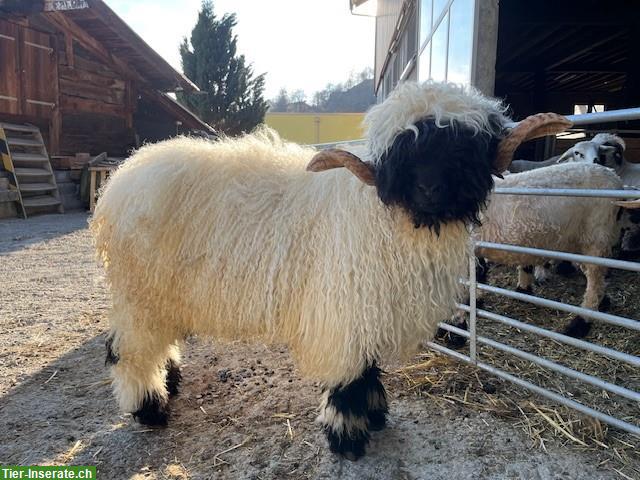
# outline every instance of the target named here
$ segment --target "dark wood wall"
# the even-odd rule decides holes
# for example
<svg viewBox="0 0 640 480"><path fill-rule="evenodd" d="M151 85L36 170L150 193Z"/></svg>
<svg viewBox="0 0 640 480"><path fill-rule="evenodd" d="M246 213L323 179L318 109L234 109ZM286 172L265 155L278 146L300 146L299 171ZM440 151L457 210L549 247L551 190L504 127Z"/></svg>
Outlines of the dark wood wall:
<svg viewBox="0 0 640 480"><path fill-rule="evenodd" d="M35 30L24 25L0 19L0 57L2 64L0 71L0 120L11 122L31 122L41 127L50 155L72 155L79 151L97 154L104 151L113 156L124 156L136 145L133 120L139 92L135 82L116 71L62 31L43 32Z"/></svg>
<svg viewBox="0 0 640 480"><path fill-rule="evenodd" d="M135 136L133 126L133 116L136 106L136 89L132 82L102 63L75 41L70 45L66 42L59 56L59 98L61 118L60 154L72 154L79 151L88 151L93 154L105 151L114 156L124 156L135 144Z"/></svg>

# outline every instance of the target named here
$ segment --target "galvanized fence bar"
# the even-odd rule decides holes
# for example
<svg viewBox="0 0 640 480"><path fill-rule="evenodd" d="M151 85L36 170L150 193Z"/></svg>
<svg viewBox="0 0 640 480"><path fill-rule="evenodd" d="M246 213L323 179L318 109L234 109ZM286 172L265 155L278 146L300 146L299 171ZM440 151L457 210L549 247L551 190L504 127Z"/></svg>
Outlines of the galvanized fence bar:
<svg viewBox="0 0 640 480"><path fill-rule="evenodd" d="M639 357L581 340L559 333L519 321L509 317L491 312L481 309L477 309L477 317L499 322L508 326L539 335L568 345L612 358L640 368L640 357ZM458 308L468 313L471 308L469 305L457 304Z"/></svg>
<svg viewBox="0 0 640 480"><path fill-rule="evenodd" d="M557 196L580 197L602 198L623 199L633 199L640 198L640 189L615 190L607 189L593 189L553 188L536 188L514 187L496 187L492 192L497 194L512 195L545 196Z"/></svg>
<svg viewBox="0 0 640 480"><path fill-rule="evenodd" d="M544 307L563 311L586 317L607 323L628 328L633 330L640 331L640 322L636 320L596 311L534 296L484 284L478 283L477 288L488 292L500 294L507 297L523 301ZM467 281L463 282L468 285Z"/></svg>
<svg viewBox="0 0 640 480"><path fill-rule="evenodd" d="M483 248L499 250L530 255L539 256L560 260L564 260L577 263L587 263L606 267L638 272L640 272L640 263L634 262L624 261L601 257L574 254L556 251L505 244L490 242L478 241L474 243L476 248Z"/></svg>
<svg viewBox="0 0 640 480"><path fill-rule="evenodd" d="M640 393L634 391L600 379L591 375L583 373L538 356L479 335L477 338L478 343L489 346L496 349L510 354L562 374L571 378L576 379L618 395L622 396L631 400L640 402ZM465 330L456 327L445 323L440 323L439 327L443 329L469 339L471 334Z"/></svg>
<svg viewBox="0 0 640 480"><path fill-rule="evenodd" d="M434 342L427 342L427 346L432 349L439 352L450 356L466 363L472 364L499 377L509 381L515 384L528 389L538 394L590 416L615 427L640 437L640 427L634 425L599 411L567 398L557 393L550 391L483 362L479 361L475 363L471 361L470 357L442 346Z"/></svg>
<svg viewBox="0 0 640 480"><path fill-rule="evenodd" d="M573 126L579 126L592 124L634 120L640 119L640 107L612 110L607 111L582 114L566 115L566 118L573 123ZM509 129L514 127L520 122L513 122L506 125Z"/></svg>
<svg viewBox="0 0 640 480"><path fill-rule="evenodd" d="M476 300L477 296L476 281L476 260L474 255L470 255L469 262L469 289L470 293L469 300L471 308L469 318L470 351L470 357L474 364L477 360L477 353L476 320L477 307Z"/></svg>

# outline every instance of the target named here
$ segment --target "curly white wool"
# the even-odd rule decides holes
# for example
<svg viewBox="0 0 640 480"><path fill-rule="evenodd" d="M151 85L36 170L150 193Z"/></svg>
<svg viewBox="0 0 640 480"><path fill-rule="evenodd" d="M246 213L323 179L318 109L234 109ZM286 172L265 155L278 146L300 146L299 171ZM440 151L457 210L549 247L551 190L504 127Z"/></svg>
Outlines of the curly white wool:
<svg viewBox="0 0 640 480"><path fill-rule="evenodd" d="M356 379L367 365L378 358L412 353L424 339L432 337L439 321L452 315L460 290L458 279L465 271L469 251L468 230L461 222L443 226L438 236L427 228L415 229L404 211L384 207L374 191L343 169L317 174L304 171L315 150L280 141L275 133L267 130L239 138L213 142L181 138L143 147L114 174L102 193L91 226L110 282L114 306L111 315L114 348L122 357L114 369L124 375L129 357L163 366L166 349L189 332L227 339L257 338L290 344L303 373L332 385ZM120 393L122 408L134 408L143 394L138 391ZM134 372L122 383L137 384L142 371Z"/></svg>
<svg viewBox="0 0 640 480"><path fill-rule="evenodd" d="M502 126L510 121L504 115L506 108L499 100L486 97L472 87L449 83L439 83L428 81L423 83L406 82L400 83L384 102L371 108L365 117L366 136L371 160L377 161L389 148L398 134L407 130L411 130L418 134L415 122L427 116L433 117L437 125L443 127L451 121L457 121L476 131L493 133L496 120ZM496 115L492 124L491 114Z"/></svg>

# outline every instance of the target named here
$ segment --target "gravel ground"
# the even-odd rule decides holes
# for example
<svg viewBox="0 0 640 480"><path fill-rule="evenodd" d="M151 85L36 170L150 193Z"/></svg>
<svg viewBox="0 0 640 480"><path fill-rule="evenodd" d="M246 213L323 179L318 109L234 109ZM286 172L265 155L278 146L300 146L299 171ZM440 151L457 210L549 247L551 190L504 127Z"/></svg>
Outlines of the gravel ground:
<svg viewBox="0 0 640 480"><path fill-rule="evenodd" d="M42 216L27 220L0 220L0 423L0 464L72 464L97 465L100 478L118 479L193 478L275 479L286 478L405 479L594 479L622 478L612 471L598 468L602 458L592 451L586 452L551 439L545 442L546 451L534 448L531 439L520 427L487 413L479 413L456 404L444 407L408 390L400 375L385 375L391 402L390 427L373 435L367 456L355 463L339 459L328 453L324 439L314 423L319 387L299 377L285 347L236 343L221 345L194 338L186 344L183 389L173 406L174 414L168 429L154 430L135 424L129 415L120 414L111 395L103 348L109 299L99 267L94 262L86 214L73 213L62 216ZM386 366L390 373L397 367Z"/></svg>

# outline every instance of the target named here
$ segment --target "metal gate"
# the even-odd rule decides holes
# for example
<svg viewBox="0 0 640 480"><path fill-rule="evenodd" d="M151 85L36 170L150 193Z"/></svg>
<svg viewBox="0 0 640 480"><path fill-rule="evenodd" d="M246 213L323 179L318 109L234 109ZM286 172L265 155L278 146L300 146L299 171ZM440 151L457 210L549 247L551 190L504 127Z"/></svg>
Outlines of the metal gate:
<svg viewBox="0 0 640 480"><path fill-rule="evenodd" d="M483 291L544 307L579 315L593 320L623 327L638 332L640 328L640 320L595 311L556 301L476 282L476 258L472 257L469 264L469 279L462 282L469 287L469 305L458 304L459 309L469 314L468 331L443 323L439 324L441 328L467 338L469 342L469 356L453 350L434 342L427 342L430 348L477 367L566 406L633 434L640 436L640 426L615 417L486 363L479 358L478 345L485 345L576 380L640 403L640 393L576 370L478 334L478 319L487 319L590 352L600 354L640 369L640 357L571 337L482 309L477 308L477 291ZM585 263L640 273L640 263L503 244L484 242L475 242L474 248L494 249L526 254L579 263ZM640 190L539 189L519 188L495 188L494 193L500 195L541 195L627 199L640 199ZM640 119L640 108L567 116L576 126L617 121Z"/></svg>

